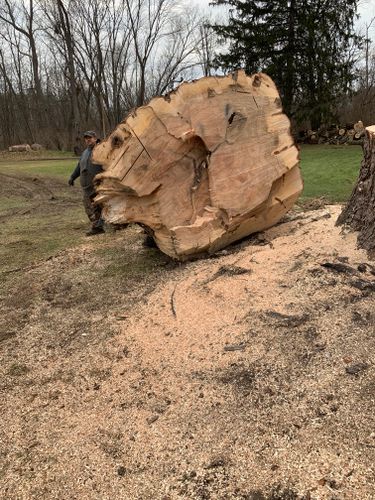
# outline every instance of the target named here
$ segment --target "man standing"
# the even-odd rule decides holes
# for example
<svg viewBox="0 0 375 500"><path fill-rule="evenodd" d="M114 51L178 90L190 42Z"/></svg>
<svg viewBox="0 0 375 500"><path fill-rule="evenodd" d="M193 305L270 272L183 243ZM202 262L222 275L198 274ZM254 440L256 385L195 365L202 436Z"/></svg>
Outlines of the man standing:
<svg viewBox="0 0 375 500"><path fill-rule="evenodd" d="M83 202L86 213L92 224L91 229L85 234L88 236L95 235L104 232L104 222L101 216L101 207L97 205L94 205L93 200L96 194L94 184L93 182L96 175L103 171L102 166L98 165L92 163L92 153L94 146L100 141L94 131L88 131L83 134L86 147L82 154L78 163L75 169L71 175L68 182L70 186L73 186L76 178L80 177L80 181L83 192Z"/></svg>

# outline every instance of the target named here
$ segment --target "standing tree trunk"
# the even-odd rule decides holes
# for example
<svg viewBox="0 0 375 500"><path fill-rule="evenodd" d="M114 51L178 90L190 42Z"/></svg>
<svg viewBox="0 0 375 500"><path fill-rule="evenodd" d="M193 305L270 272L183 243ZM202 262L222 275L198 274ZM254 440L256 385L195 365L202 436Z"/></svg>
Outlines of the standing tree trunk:
<svg viewBox="0 0 375 500"><path fill-rule="evenodd" d="M71 24L68 11L66 9L62 0L57 0L57 5L59 18L59 22L61 27L61 35L63 38L65 46L66 62L68 73L68 77L70 89L71 105L70 141L70 149L73 149L80 132L80 118L77 87L74 54L75 49Z"/></svg>
<svg viewBox="0 0 375 500"><path fill-rule="evenodd" d="M227 77L207 77L191 83L185 83L165 97L156 98L127 117L108 138L94 149L93 158L95 162L103 165L105 172L98 176L98 191L97 202L102 204L105 220L114 223L138 222L150 228L160 249L172 257L183 260L205 253L211 253L250 234L272 226L290 209L302 190L298 153L290 133L290 122L282 112L279 95L271 79L262 73L249 77L241 71Z"/></svg>
<svg viewBox="0 0 375 500"><path fill-rule="evenodd" d="M357 183L354 188L350 198L347 204L340 215L337 222L338 225L344 224L348 226L353 230L359 232L358 237L358 246L369 251L370 257L375 257L375 126L371 126L366 128L364 144L363 148L364 154Z"/></svg>

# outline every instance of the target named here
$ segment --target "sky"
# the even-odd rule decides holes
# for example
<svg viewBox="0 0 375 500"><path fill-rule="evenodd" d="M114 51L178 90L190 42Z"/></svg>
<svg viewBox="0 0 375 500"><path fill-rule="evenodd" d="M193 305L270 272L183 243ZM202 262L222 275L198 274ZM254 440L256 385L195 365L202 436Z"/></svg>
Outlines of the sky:
<svg viewBox="0 0 375 500"><path fill-rule="evenodd" d="M360 3L358 11L360 15L360 19L356 22L358 27L362 27L366 25L366 22L368 25L375 16L375 0L364 0L360 2ZM375 36L375 30L372 30L372 38L374 38Z"/></svg>

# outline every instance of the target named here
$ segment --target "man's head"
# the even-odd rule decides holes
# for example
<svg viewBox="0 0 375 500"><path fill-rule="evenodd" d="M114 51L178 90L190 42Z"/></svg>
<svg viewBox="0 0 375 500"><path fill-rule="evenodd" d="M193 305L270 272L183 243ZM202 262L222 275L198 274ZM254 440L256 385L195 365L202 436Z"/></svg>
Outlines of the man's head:
<svg viewBox="0 0 375 500"><path fill-rule="evenodd" d="M96 134L95 131L86 131L83 135L86 147L92 147L96 144L98 139Z"/></svg>

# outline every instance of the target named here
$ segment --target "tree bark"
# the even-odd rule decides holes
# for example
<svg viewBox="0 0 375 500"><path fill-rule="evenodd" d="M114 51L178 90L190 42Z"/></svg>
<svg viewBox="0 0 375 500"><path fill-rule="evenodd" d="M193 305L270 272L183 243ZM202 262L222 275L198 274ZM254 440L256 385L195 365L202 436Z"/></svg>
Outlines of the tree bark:
<svg viewBox="0 0 375 500"><path fill-rule="evenodd" d="M70 89L71 105L71 115L72 117L70 125L70 149L73 150L80 132L80 122L78 98L76 76L74 56L74 43L69 15L62 0L57 0L57 4L58 12L63 38L65 44L66 62L68 73L68 77Z"/></svg>
<svg viewBox="0 0 375 500"><path fill-rule="evenodd" d="M338 218L337 225L346 225L354 231L358 231L358 246L365 249L369 252L370 257L375 257L375 126L371 126L366 128L363 148L364 154L360 170L359 177L347 204Z"/></svg>
<svg viewBox="0 0 375 500"><path fill-rule="evenodd" d="M105 172L98 176L97 202L102 204L104 217L109 222L117 224L137 222L149 227L160 250L174 258L185 260L207 252L211 253L252 233L263 230L273 225L290 209L302 190L298 153L290 132L290 122L282 112L279 95L273 81L262 73L250 77L241 71L226 77L206 77L191 83L184 83L175 91L164 97L156 98L127 117L106 140L94 149L93 160L103 165Z"/></svg>

